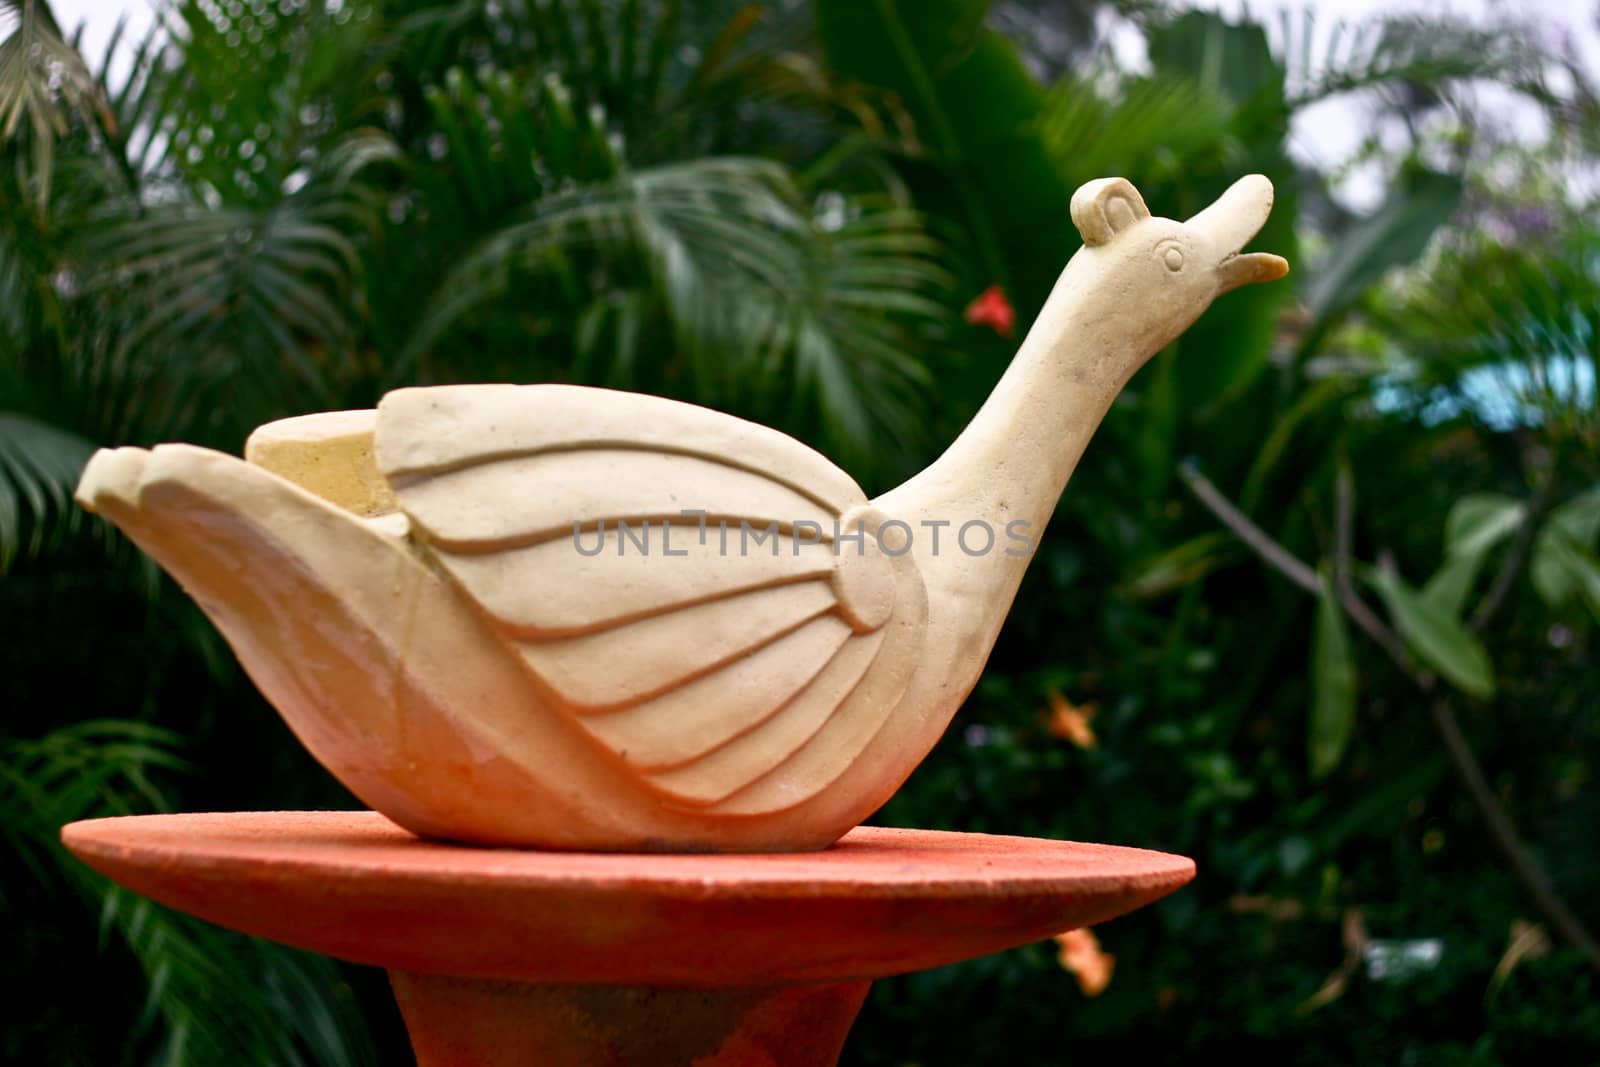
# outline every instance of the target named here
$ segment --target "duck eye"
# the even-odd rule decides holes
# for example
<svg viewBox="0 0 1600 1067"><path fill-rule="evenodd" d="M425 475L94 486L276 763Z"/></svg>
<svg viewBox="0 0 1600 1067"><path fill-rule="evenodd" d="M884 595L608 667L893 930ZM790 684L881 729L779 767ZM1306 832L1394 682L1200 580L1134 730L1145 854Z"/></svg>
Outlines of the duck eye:
<svg viewBox="0 0 1600 1067"><path fill-rule="evenodd" d="M1168 246L1162 254L1162 261L1168 270L1175 273L1182 269L1184 261L1182 250L1175 246Z"/></svg>

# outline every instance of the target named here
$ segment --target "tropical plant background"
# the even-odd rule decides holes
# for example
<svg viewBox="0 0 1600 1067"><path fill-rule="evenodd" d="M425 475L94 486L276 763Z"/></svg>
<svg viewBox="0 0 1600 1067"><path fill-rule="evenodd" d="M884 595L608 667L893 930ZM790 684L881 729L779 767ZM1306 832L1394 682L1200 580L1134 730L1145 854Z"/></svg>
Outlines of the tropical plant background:
<svg viewBox="0 0 1600 1067"><path fill-rule="evenodd" d="M1584 66L1536 23L1407 18L1227 18L1148 0L158 0L155 28L87 55L44 0L4 0L0 85L0 829L6 839L0 951L10 974L0 1059L51 1064L395 1064L409 1057L382 975L223 933L117 891L64 856L55 835L66 820L122 812L355 806L293 740L180 589L69 499L93 447L181 439L236 451L256 424L307 410L367 406L396 384L481 380L589 382L682 397L777 425L816 445L878 491L926 463L980 404L1077 242L1066 207L1077 183L1110 173L1133 177L1156 213L1184 218L1249 170L1273 177L1279 204L1256 246L1291 258L1291 281L1233 293L1140 374L1109 416L1057 513L982 684L933 755L878 822L1100 840L1192 854L1202 876L1170 900L1080 938L877 984L844 1055L846 1064L1062 1063L1113 1054L1154 1062L1518 1064L1600 1062L1600 709L1593 652L1600 615L1600 216L1595 213L1600 107ZM1370 126L1353 158L1318 168L1288 151L1294 122L1333 97L1360 100ZM1378 207L1353 213L1332 193L1355 171L1382 187ZM1139 43L1140 63L1107 46L1110 27Z"/></svg>

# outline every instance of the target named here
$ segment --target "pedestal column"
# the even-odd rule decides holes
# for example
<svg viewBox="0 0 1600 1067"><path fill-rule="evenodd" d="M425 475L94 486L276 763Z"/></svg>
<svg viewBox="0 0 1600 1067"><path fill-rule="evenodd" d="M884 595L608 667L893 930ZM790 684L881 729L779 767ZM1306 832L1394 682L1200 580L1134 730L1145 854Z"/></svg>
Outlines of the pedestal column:
<svg viewBox="0 0 1600 1067"><path fill-rule="evenodd" d="M389 975L420 1067L476 1067L500 1063L537 1067L688 1067L834 1067L871 982L727 989L681 989L634 986L545 985L395 972Z"/></svg>

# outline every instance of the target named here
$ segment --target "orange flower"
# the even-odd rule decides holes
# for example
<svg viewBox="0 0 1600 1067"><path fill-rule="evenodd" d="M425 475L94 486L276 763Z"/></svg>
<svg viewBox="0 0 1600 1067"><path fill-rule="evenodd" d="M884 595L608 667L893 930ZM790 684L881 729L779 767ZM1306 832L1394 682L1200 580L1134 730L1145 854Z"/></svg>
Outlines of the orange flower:
<svg viewBox="0 0 1600 1067"><path fill-rule="evenodd" d="M1088 928L1067 931L1052 938L1059 946L1059 963L1062 968L1073 974L1085 996L1094 997L1103 992L1111 980L1115 964L1115 956L1103 952L1095 935Z"/></svg>
<svg viewBox="0 0 1600 1067"><path fill-rule="evenodd" d="M1011 338L1015 327L1015 312L1000 284L992 284L965 308L965 320L972 325L987 326L1003 338Z"/></svg>
<svg viewBox="0 0 1600 1067"><path fill-rule="evenodd" d="M1079 706L1072 705L1059 690L1051 689L1048 694L1049 710L1046 726L1047 731L1056 737L1070 742L1084 749L1091 749L1097 746L1097 740L1090 725L1090 720L1097 712L1097 705L1091 701Z"/></svg>

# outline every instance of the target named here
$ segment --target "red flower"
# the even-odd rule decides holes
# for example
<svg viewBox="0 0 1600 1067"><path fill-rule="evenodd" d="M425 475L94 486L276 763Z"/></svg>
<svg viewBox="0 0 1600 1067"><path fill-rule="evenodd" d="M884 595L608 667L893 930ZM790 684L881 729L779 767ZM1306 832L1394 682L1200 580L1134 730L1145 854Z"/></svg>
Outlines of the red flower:
<svg viewBox="0 0 1600 1067"><path fill-rule="evenodd" d="M992 284L965 308L965 320L970 324L990 327L1001 337L1010 338L1014 332L1015 322L1015 312L1000 284Z"/></svg>

